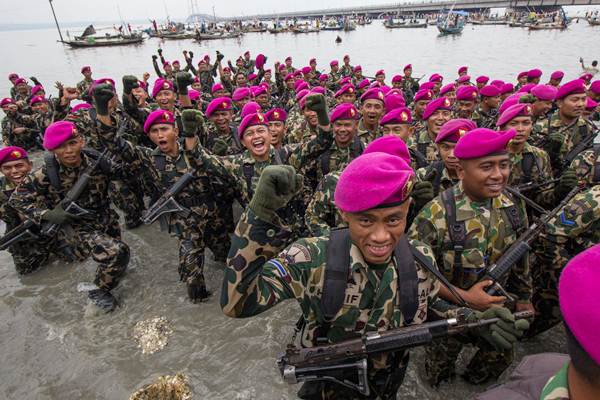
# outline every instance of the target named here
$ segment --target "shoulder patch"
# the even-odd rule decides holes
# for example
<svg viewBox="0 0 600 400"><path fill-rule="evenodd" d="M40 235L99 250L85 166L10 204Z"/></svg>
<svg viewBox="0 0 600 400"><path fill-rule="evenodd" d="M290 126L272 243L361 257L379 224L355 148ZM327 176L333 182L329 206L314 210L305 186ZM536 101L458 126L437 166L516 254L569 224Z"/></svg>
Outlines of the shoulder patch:
<svg viewBox="0 0 600 400"><path fill-rule="evenodd" d="M287 263L292 264L303 263L312 261L311 253L306 247L300 244L294 243L283 255Z"/></svg>

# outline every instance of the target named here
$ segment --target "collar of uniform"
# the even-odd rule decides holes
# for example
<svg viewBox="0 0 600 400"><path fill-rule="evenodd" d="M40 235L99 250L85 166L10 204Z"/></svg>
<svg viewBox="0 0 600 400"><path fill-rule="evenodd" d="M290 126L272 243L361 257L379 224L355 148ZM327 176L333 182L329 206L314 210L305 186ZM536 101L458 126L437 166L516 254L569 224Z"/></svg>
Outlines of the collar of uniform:
<svg viewBox="0 0 600 400"><path fill-rule="evenodd" d="M540 400L564 400L569 399L568 373L568 369L570 362L566 362L562 367L557 373L557 374L551 377L543 388L540 396Z"/></svg>
<svg viewBox="0 0 600 400"><path fill-rule="evenodd" d="M243 154L243 163L246 164L254 164L261 163L261 161L256 161L253 157L249 150L245 150ZM269 153L269 159L268 163L271 164L275 164L274 159L275 154L275 150L273 146L270 146Z"/></svg>
<svg viewBox="0 0 600 400"><path fill-rule="evenodd" d="M481 205L481 203L474 202L468 197L464 191L462 181L457 185L455 185L453 189L456 203L456 221L465 221L474 218L482 213L486 208L486 206ZM499 209L508 207L514 204L503 192L500 196L492 199L491 204L491 209Z"/></svg>
<svg viewBox="0 0 600 400"><path fill-rule="evenodd" d="M447 181L445 182L450 182L454 183L456 181L460 181L457 179L452 179L450 176L448 171L446 167L444 166L443 170L442 168L441 182Z"/></svg>
<svg viewBox="0 0 600 400"><path fill-rule="evenodd" d="M375 276L374 271L375 269L380 270L385 270L385 268L389 266L393 258L387 264L383 265L374 266L370 269L361 252L359 248L352 242L350 250L350 268L352 273L360 273L364 275L370 282L373 287L377 287L379 279Z"/></svg>
<svg viewBox="0 0 600 400"><path fill-rule="evenodd" d="M362 117L361 117L358 123L357 130L359 135L363 135L373 133L373 134L377 133L378 129L377 126L373 132L372 132L365 128L364 125Z"/></svg>
<svg viewBox="0 0 600 400"><path fill-rule="evenodd" d="M178 147L178 152L177 156L173 157L168 155L169 154L163 153L167 161L176 161L181 157L184 152L184 148L179 142L177 143Z"/></svg>
<svg viewBox="0 0 600 400"><path fill-rule="evenodd" d="M417 143L433 143L432 139L426 126L424 128L418 131L417 134Z"/></svg>

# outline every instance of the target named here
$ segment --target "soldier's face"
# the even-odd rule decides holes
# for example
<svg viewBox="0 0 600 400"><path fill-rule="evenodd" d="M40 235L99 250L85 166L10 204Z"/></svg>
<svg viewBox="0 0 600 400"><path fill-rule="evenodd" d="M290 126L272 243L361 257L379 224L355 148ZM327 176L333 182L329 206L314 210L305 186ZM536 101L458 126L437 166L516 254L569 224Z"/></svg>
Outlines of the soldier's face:
<svg viewBox="0 0 600 400"><path fill-rule="evenodd" d="M242 143L250 152L254 158L261 161L267 159L269 155L271 136L267 127L263 125L257 125L246 128L242 139Z"/></svg>
<svg viewBox="0 0 600 400"><path fill-rule="evenodd" d="M398 242L404 233L410 201L406 201L402 204L394 207L374 209L359 213L342 213L342 217L348 225L350 237L352 241L360 250L366 262L373 264L380 264L389 260Z"/></svg>
<svg viewBox="0 0 600 400"><path fill-rule="evenodd" d="M285 64L288 68L292 66L292 60L290 59L286 59L285 62Z"/></svg>
<svg viewBox="0 0 600 400"><path fill-rule="evenodd" d="M474 201L482 201L500 196L502 190L506 187L511 168L508 154L500 155L460 161L457 168L458 176L462 181L463 187L467 195Z"/></svg>
<svg viewBox="0 0 600 400"><path fill-rule="evenodd" d="M316 127L318 122L317 115L315 111L309 110L309 109L305 107L302 111L302 113L305 119L310 126Z"/></svg>
<svg viewBox="0 0 600 400"><path fill-rule="evenodd" d="M240 87L246 86L246 85L248 81L245 75L243 74L237 74L235 79L236 83L237 86Z"/></svg>
<svg viewBox="0 0 600 400"><path fill-rule="evenodd" d="M465 118L470 119L477 104L473 101L469 101L461 100L456 103L456 110L459 118Z"/></svg>
<svg viewBox="0 0 600 400"><path fill-rule="evenodd" d="M515 129L517 133L515 137L511 140L516 144L520 144L524 143L528 139L533 127L532 118L528 116L518 116L509 121L507 124L502 127L502 130L506 130Z"/></svg>
<svg viewBox="0 0 600 400"><path fill-rule="evenodd" d="M13 114L17 112L18 108L18 107L16 104L12 103L10 104L8 104L2 107L2 110L7 114Z"/></svg>
<svg viewBox="0 0 600 400"><path fill-rule="evenodd" d="M441 128L446 122L450 120L452 115L451 111L447 110L439 109L434 112L427 120L427 126L430 133L437 135Z"/></svg>
<svg viewBox="0 0 600 400"><path fill-rule="evenodd" d="M429 101L427 100L420 100L415 103L415 107L414 107L416 115L421 116L423 112Z"/></svg>
<svg viewBox="0 0 600 400"><path fill-rule="evenodd" d="M178 63L174 63L173 66L174 71L176 72L180 71L180 64Z"/></svg>
<svg viewBox="0 0 600 400"><path fill-rule="evenodd" d="M486 97L483 99L483 103L485 103L489 108L494 109L498 108L500 101L500 96L496 96L492 97Z"/></svg>
<svg viewBox="0 0 600 400"><path fill-rule="evenodd" d="M381 82L379 83L383 84L385 79L385 75L381 75L381 74L375 77L377 82Z"/></svg>
<svg viewBox="0 0 600 400"><path fill-rule="evenodd" d="M396 82L392 83L392 87L395 88L401 89L402 87L402 82L400 81L401 82Z"/></svg>
<svg viewBox="0 0 600 400"><path fill-rule="evenodd" d="M264 80L266 81L270 81L272 77L271 72L266 72L264 75Z"/></svg>
<svg viewBox="0 0 600 400"><path fill-rule="evenodd" d="M284 123L280 121L273 121L269 123L269 132L271 136L270 144L274 146L278 146L282 144L283 138L286 132L286 127Z"/></svg>
<svg viewBox="0 0 600 400"><path fill-rule="evenodd" d="M158 147L160 151L166 154L175 154L178 149L177 141L178 137L178 129L174 125L166 124L154 124L150 129L148 135L151 141Z"/></svg>
<svg viewBox="0 0 600 400"><path fill-rule="evenodd" d="M382 131L384 135L393 135L398 137L405 142L409 139L413 132L413 127L408 124L387 124L382 127Z"/></svg>
<svg viewBox="0 0 600 400"><path fill-rule="evenodd" d="M450 91L445 93L444 96L449 100L451 104L454 104L456 99L456 92L452 90Z"/></svg>
<svg viewBox="0 0 600 400"><path fill-rule="evenodd" d="M368 99L362 104L361 108L362 116L368 124L377 124L383 113L384 105L382 101L372 99Z"/></svg>
<svg viewBox="0 0 600 400"><path fill-rule="evenodd" d="M340 101L340 103L349 103L351 104L355 102L356 98L356 97L355 93L344 93L339 97Z"/></svg>
<svg viewBox="0 0 600 400"><path fill-rule="evenodd" d="M460 161L454 156L454 149L457 143L443 141L437 144L436 145L438 149L440 156L444 163L446 168L449 170L456 170Z"/></svg>
<svg viewBox="0 0 600 400"><path fill-rule="evenodd" d="M350 145L356 133L357 124L357 120L338 120L333 123L334 138L338 146L343 147Z"/></svg>
<svg viewBox="0 0 600 400"><path fill-rule="evenodd" d="M217 129L221 131L226 130L229 126L232 120L232 110L224 110L222 111L216 111L211 115L210 119L217 128Z"/></svg>
<svg viewBox="0 0 600 400"><path fill-rule="evenodd" d="M405 77L410 77L412 73L412 69L407 69L403 71L405 72L404 73Z"/></svg>
<svg viewBox="0 0 600 400"><path fill-rule="evenodd" d="M170 110L174 108L174 106L176 98L175 92L171 90L161 90L156 96L156 101L160 108L166 110Z"/></svg>
<svg viewBox="0 0 600 400"><path fill-rule="evenodd" d="M40 113L44 113L48 112L48 104L45 102L39 102L37 103L36 103L31 107L34 112Z"/></svg>
<svg viewBox="0 0 600 400"><path fill-rule="evenodd" d="M135 96L133 97L139 101L137 102L145 102L148 96L148 94L145 89L141 88L143 87L140 87L132 89L132 95Z"/></svg>
<svg viewBox="0 0 600 400"><path fill-rule="evenodd" d="M29 174L32 168L32 163L27 159L23 159L19 160L11 161L3 163L0 167L0 172L5 176L8 181L14 185L20 184L24 177Z"/></svg>
<svg viewBox="0 0 600 400"><path fill-rule="evenodd" d="M269 103L269 95L265 93L256 97L256 102L263 107L268 107Z"/></svg>
<svg viewBox="0 0 600 400"><path fill-rule="evenodd" d="M164 67L165 73L167 73L168 74L172 72L172 68L171 65L165 65Z"/></svg>
<svg viewBox="0 0 600 400"><path fill-rule="evenodd" d="M60 164L69 167L78 167L81 163L81 151L85 144L85 140L81 136L77 136L65 142L60 146L52 151L55 155Z"/></svg>
<svg viewBox="0 0 600 400"><path fill-rule="evenodd" d="M339 67L336 63L336 65L332 65L331 68L332 72L336 73L339 69Z"/></svg>
<svg viewBox="0 0 600 400"><path fill-rule="evenodd" d="M287 88L289 89L293 89L294 87L294 83L295 83L293 79L289 79L285 81L286 85Z"/></svg>
<svg viewBox="0 0 600 400"><path fill-rule="evenodd" d="M572 118L576 118L582 115L585 108L586 102L586 94L574 94L568 96L561 100L558 100L557 104L561 113L567 117Z"/></svg>
<svg viewBox="0 0 600 400"><path fill-rule="evenodd" d="M236 106L241 110L245 104L247 104L250 100L250 98L248 97L247 97L240 99L241 100L235 102Z"/></svg>

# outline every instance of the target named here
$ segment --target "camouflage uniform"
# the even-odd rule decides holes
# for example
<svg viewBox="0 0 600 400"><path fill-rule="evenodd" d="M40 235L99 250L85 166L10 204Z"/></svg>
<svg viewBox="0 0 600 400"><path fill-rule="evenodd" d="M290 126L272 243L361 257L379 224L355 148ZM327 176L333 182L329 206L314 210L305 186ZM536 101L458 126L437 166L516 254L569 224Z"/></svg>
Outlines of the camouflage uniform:
<svg viewBox="0 0 600 400"><path fill-rule="evenodd" d="M558 281L561 271L573 256L590 247L600 242L600 185L595 185L578 194L565 205L559 213L546 224L545 232L541 235L535 252L539 262L532 272L535 285L534 289L533 302L538 315L532 324L529 333L533 335L545 331L562 320L558 300Z"/></svg>
<svg viewBox="0 0 600 400"><path fill-rule="evenodd" d="M496 123L498 116L498 109L493 109L488 112L484 112L480 107L477 111L478 118L470 118L475 122L476 122L478 127L481 128L496 129Z"/></svg>
<svg viewBox="0 0 600 400"><path fill-rule="evenodd" d="M88 93L89 89L91 86L94 80L90 80L84 79L83 80L78 83L77 83L76 87L80 94L80 98L85 101L91 103L93 99L92 98Z"/></svg>
<svg viewBox="0 0 600 400"><path fill-rule="evenodd" d="M374 131L370 131L365 128L362 118L358 121L357 134L361 139L365 145L367 145L376 139L382 136L382 131L379 125L376 127Z"/></svg>
<svg viewBox="0 0 600 400"><path fill-rule="evenodd" d="M331 172L341 171L351 161L361 154L365 146L358 137L355 142L354 139L346 148L340 148L335 140L333 142L330 148L323 154L309 164L304 166L305 176L310 175L314 176L317 182L321 181L325 175ZM313 174L307 173L307 172L312 170Z"/></svg>
<svg viewBox="0 0 600 400"><path fill-rule="evenodd" d="M418 151L423 154L429 163L433 162L440 159L439 152L426 127L425 128L415 133L408 141L407 145L410 149Z"/></svg>
<svg viewBox="0 0 600 400"><path fill-rule="evenodd" d="M549 156L545 151L526 142L523 149L520 153L515 153L509 152L509 158L512 165L511 172L508 182L509 186L517 186L531 182L535 184L546 182L553 179L553 173ZM543 206L551 207L554 202L554 194L553 190L538 190L534 193L528 192L524 193ZM524 171L525 157L532 157L532 167L529 173L529 177L526 177Z"/></svg>
<svg viewBox="0 0 600 400"><path fill-rule="evenodd" d="M290 145L295 144L299 144L311 140L316 134L316 129L309 125L307 121L302 117L302 120L294 127L289 127L287 133L284 138L284 143Z"/></svg>
<svg viewBox="0 0 600 400"><path fill-rule="evenodd" d="M461 264L456 263L454 246L449 235L445 209L441 194L422 209L415 219L409 231L409 238L420 240L431 247L440 269L452 284L462 289L468 289L480 279L486 268L498 260L502 254L518 237L510 222L508 207L515 206L514 202L503 194L482 204L469 200L460 183L450 189L455 205L456 222L464 221L466 242L459 259ZM426 347L427 356L426 370L430 383L436 385L454 375L454 364L463 346L462 342L455 338L446 338ZM478 341L479 350L469 364L465 377L473 383L481 382L500 375L510 364L513 358L513 351L498 352L485 342ZM501 284L510 292L515 294L519 302L530 302L532 288L528 258L524 258L511 271ZM518 209L522 226L526 226L527 218L523 205L518 204Z"/></svg>
<svg viewBox="0 0 600 400"><path fill-rule="evenodd" d="M113 176L114 171L107 172L98 167L91 177L89 184L77 201L79 206L92 213L93 219L88 218L74 221L64 229L72 230L72 237L81 246L89 252L98 265L94 282L101 289L110 290L117 286L119 279L124 273L129 261L129 248L121 239L117 213L111 209L108 200L108 191L109 183ZM42 224L42 213L57 206L68 191L93 160L90 156L82 152L82 161L79 167L68 167L58 164L58 177L62 187L60 191L51 184L46 165L25 178L12 195L9 201L10 206L22 213L38 225Z"/></svg>
<svg viewBox="0 0 600 400"><path fill-rule="evenodd" d="M334 197L335 189L342 171L336 171L326 175L319 183L310 202L307 207L305 217L305 222L311 235L317 237L324 236L328 236L331 227L340 227L345 225L340 213L334 203Z"/></svg>
<svg viewBox="0 0 600 400"><path fill-rule="evenodd" d="M17 111L16 113L6 115L2 120L1 126L2 130L2 138L4 146L18 146L28 151L42 148L40 134L35 118L33 116L24 114ZM19 134L14 134L13 130L20 127L25 127L26 131Z"/></svg>
<svg viewBox="0 0 600 400"><path fill-rule="evenodd" d="M353 72L353 67L354 66L350 65L343 64L340 68L339 72L343 78L344 77L352 76Z"/></svg>
<svg viewBox="0 0 600 400"><path fill-rule="evenodd" d="M233 155L242 153L245 150L239 139L236 127L232 125L230 125L231 132L225 135L220 133L217 127L213 123L209 122L206 124L207 128L206 134L202 135L201 140L202 145L207 149L212 152L214 152L214 148L215 140L218 138L224 141L228 144L227 153L222 155Z"/></svg>
<svg viewBox="0 0 600 400"><path fill-rule="evenodd" d="M412 103L414 95L418 90L419 88L419 84L418 80L412 77L403 77L402 86L402 90L407 103L408 104Z"/></svg>
<svg viewBox="0 0 600 400"><path fill-rule="evenodd" d="M574 170L577 175L579 182L581 186L591 186L600 183L600 164L600 158L598 155L600 148L595 148L581 152L572 162L570 166L570 169Z"/></svg>
<svg viewBox="0 0 600 400"><path fill-rule="evenodd" d="M333 90L337 90L335 89L339 87L338 83L340 80L342 76L339 70L336 72L331 71L328 73L328 77L326 85L328 89Z"/></svg>
<svg viewBox="0 0 600 400"><path fill-rule="evenodd" d="M449 174L447 169L441 160L438 160L429 165L428 167L420 168L415 171L417 179L417 181L424 181L426 177L430 174L433 169L440 170L442 172L437 173L432 183L434 190L434 196L436 196L441 192L450 188L456 185L460 180L456 178L451 178Z"/></svg>
<svg viewBox="0 0 600 400"><path fill-rule="evenodd" d="M248 317L262 313L283 300L295 298L299 303L305 323L301 336L301 344L306 347L314 347L321 334L331 343L358 337L367 332L384 331L408 324L400 310L397 273L393 256L388 265L375 268L366 264L359 249L353 244L350 248L350 278L346 293L356 296L346 296L345 303L331 322L327 333L320 333L323 322L323 312L320 304L327 258L326 253L329 237L313 237L299 240L284 249L290 232L280 225L273 225L258 218L251 209L242 215L233 238L221 294L221 306L226 314L233 317ZM428 309L443 317L455 315L455 309L449 309L448 304L435 297L440 285L420 264L416 263L418 281L418 310L411 323L418 324L426 321ZM371 387L375 387L374 382L381 373L388 374L392 371L405 368L408 361L406 353L400 352L393 354L383 354L369 358L369 381ZM353 399L365 397L333 383L308 383L301 391L311 386L313 398L334 399ZM434 264L430 248L413 240L411 244ZM398 387L402 381L402 374L395 383Z"/></svg>

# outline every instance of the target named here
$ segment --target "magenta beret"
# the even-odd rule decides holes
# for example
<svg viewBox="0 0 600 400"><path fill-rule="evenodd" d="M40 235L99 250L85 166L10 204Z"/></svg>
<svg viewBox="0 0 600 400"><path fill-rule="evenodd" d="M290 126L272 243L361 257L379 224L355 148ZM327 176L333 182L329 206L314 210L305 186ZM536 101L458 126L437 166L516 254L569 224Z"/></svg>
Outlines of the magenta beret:
<svg viewBox="0 0 600 400"><path fill-rule="evenodd" d="M517 79L519 79L528 75L528 71L524 71L520 72L517 76Z"/></svg>
<svg viewBox="0 0 600 400"><path fill-rule="evenodd" d="M309 64L315 63L317 62L316 59L317 58L312 58L309 60Z"/></svg>
<svg viewBox="0 0 600 400"><path fill-rule="evenodd" d="M19 77L14 83L15 86L23 84L27 84L27 83L26 79Z"/></svg>
<svg viewBox="0 0 600 400"><path fill-rule="evenodd" d="M304 89L308 89L310 88L308 83L302 80L298 80L300 81L296 81L294 87L295 85L295 91L300 91Z"/></svg>
<svg viewBox="0 0 600 400"><path fill-rule="evenodd" d="M401 108L396 108L390 111L383 116L379 122L380 125L383 126L390 124L390 125L403 124L409 124L412 122L411 113L409 109L405 107L399 107Z"/></svg>
<svg viewBox="0 0 600 400"><path fill-rule="evenodd" d="M466 119L453 119L446 122L440 129L435 139L435 143L439 143L445 141L457 143L456 142L463 136L468 132L477 128L477 126L472 120Z"/></svg>
<svg viewBox="0 0 600 400"><path fill-rule="evenodd" d="M468 75L462 75L464 76L460 76L457 81L459 83L465 83L470 81L471 77Z"/></svg>
<svg viewBox="0 0 600 400"><path fill-rule="evenodd" d="M285 123L287 118L287 114L285 110L281 108L274 108L265 113L265 118L266 118L268 122L273 122L277 121Z"/></svg>
<svg viewBox="0 0 600 400"><path fill-rule="evenodd" d="M390 92L391 88L389 86L385 85L381 85L380 88L382 92L383 92L385 96L386 95Z"/></svg>
<svg viewBox="0 0 600 400"><path fill-rule="evenodd" d="M483 75L476 78L476 82L479 83L485 84L489 81L489 77Z"/></svg>
<svg viewBox="0 0 600 400"><path fill-rule="evenodd" d="M427 89L432 90L435 86L435 82L424 82L419 86L419 90Z"/></svg>
<svg viewBox="0 0 600 400"><path fill-rule="evenodd" d="M326 81L329 77L329 75L327 74L321 74L319 77L319 81Z"/></svg>
<svg viewBox="0 0 600 400"><path fill-rule="evenodd" d="M29 103L30 106L34 106L33 105L38 103L47 102L47 101L44 96L36 96L32 97Z"/></svg>
<svg viewBox="0 0 600 400"><path fill-rule="evenodd" d="M248 101L242 108L240 112L240 116L242 119L246 116L250 114L254 114L262 112L261 111L261 106L257 103L253 101Z"/></svg>
<svg viewBox="0 0 600 400"><path fill-rule="evenodd" d="M432 90L428 89L422 89L417 92L414 97L414 101L415 103L419 101L425 100L426 101L431 101L433 98L434 94Z"/></svg>
<svg viewBox="0 0 600 400"><path fill-rule="evenodd" d="M303 74L309 74L311 72L311 68L310 66L306 66L301 69L301 70Z"/></svg>
<svg viewBox="0 0 600 400"><path fill-rule="evenodd" d="M511 83L505 83L500 90L500 93L503 94L512 93L514 90L514 85Z"/></svg>
<svg viewBox="0 0 600 400"><path fill-rule="evenodd" d="M594 76L590 73L588 73L586 72L581 75L579 79L581 79L585 81L590 81L593 77Z"/></svg>
<svg viewBox="0 0 600 400"><path fill-rule="evenodd" d="M289 73L285 76L284 81L292 80L294 79L294 75L293 73Z"/></svg>
<svg viewBox="0 0 600 400"><path fill-rule="evenodd" d="M456 98L457 100L466 101L476 101L478 97L478 91L476 87L472 86L462 86L457 89Z"/></svg>
<svg viewBox="0 0 600 400"><path fill-rule="evenodd" d="M600 95L600 80L595 80L597 81L592 82L589 88L591 92L592 92L595 94Z"/></svg>
<svg viewBox="0 0 600 400"><path fill-rule="evenodd" d="M554 80L561 80L564 76L564 72L562 71L554 71L551 75L551 79Z"/></svg>
<svg viewBox="0 0 600 400"><path fill-rule="evenodd" d="M49 125L46 129L44 134L43 143L43 147L47 150L51 150L55 149L59 147L64 143L74 137L78 135L77 130L75 124L69 121L58 121Z"/></svg>
<svg viewBox="0 0 600 400"><path fill-rule="evenodd" d="M172 65L167 61L166 60L163 64L163 67L166 67Z"/></svg>
<svg viewBox="0 0 600 400"><path fill-rule="evenodd" d="M500 95L500 91L497 87L492 85L487 85L489 86L485 86L480 89L480 93L481 97L495 97Z"/></svg>
<svg viewBox="0 0 600 400"><path fill-rule="evenodd" d="M250 88L246 87L239 87L234 90L234 91L232 95L232 100L235 101L240 101L244 99L245 98L249 98L251 97L251 93Z"/></svg>
<svg viewBox="0 0 600 400"><path fill-rule="evenodd" d="M451 83L444 86L440 89L439 94L443 96L445 94L456 90L455 84L453 83Z"/></svg>
<svg viewBox="0 0 600 400"><path fill-rule="evenodd" d="M335 66L339 64L337 60L333 60L330 62L330 66Z"/></svg>
<svg viewBox="0 0 600 400"><path fill-rule="evenodd" d="M343 78L339 81L339 85L342 86L348 83L351 83L351 77L348 76Z"/></svg>
<svg viewBox="0 0 600 400"><path fill-rule="evenodd" d="M353 72L357 72L362 71L362 67L359 65L358 65L353 68Z"/></svg>
<svg viewBox="0 0 600 400"><path fill-rule="evenodd" d="M369 86L369 88L380 88L382 86L380 82L378 81L373 81Z"/></svg>
<svg viewBox="0 0 600 400"><path fill-rule="evenodd" d="M334 195L334 203L342 212L359 212L381 207L398 205L408 199L414 183L414 172L406 162L400 157L380 152L374 152L361 155L349 163L340 176Z"/></svg>
<svg viewBox="0 0 600 400"><path fill-rule="evenodd" d="M435 73L431 75L429 79L429 82L441 82L443 81L443 77L440 75L436 73Z"/></svg>
<svg viewBox="0 0 600 400"><path fill-rule="evenodd" d="M405 107L405 100L402 94L401 93L393 92L390 91L385 97L384 99L384 103L386 112L389 112L393 110L398 108Z"/></svg>
<svg viewBox="0 0 600 400"><path fill-rule="evenodd" d="M364 102L371 99L374 100L378 100L382 102L384 102L384 100L385 96L383 91L378 87L374 88L369 89L362 94L360 98L361 102Z"/></svg>
<svg viewBox="0 0 600 400"><path fill-rule="evenodd" d="M224 89L223 85L220 83L217 83L213 84L211 89L211 93L214 93L218 91L223 91Z"/></svg>
<svg viewBox="0 0 600 400"><path fill-rule="evenodd" d="M11 73L8 75L8 79L10 80L19 78L19 75L15 73Z"/></svg>
<svg viewBox="0 0 600 400"><path fill-rule="evenodd" d="M28 155L26 151L20 147L14 146L7 146L0 149L0 166L7 162L15 161L28 158Z"/></svg>
<svg viewBox="0 0 600 400"><path fill-rule="evenodd" d="M172 63L173 65L178 64L179 65L180 64L179 60L176 60L172 61Z"/></svg>
<svg viewBox="0 0 600 400"><path fill-rule="evenodd" d="M345 55L344 55L343 59L345 60L349 60L350 58L351 57L347 54Z"/></svg>
<svg viewBox="0 0 600 400"><path fill-rule="evenodd" d="M42 85L34 85L31 90L31 95L34 95L40 91L45 91L45 90Z"/></svg>
<svg viewBox="0 0 600 400"><path fill-rule="evenodd" d="M529 70L527 73L527 77L530 78L538 78L542 76L542 72L541 70L536 68L536 69Z"/></svg>
<svg viewBox="0 0 600 400"><path fill-rule="evenodd" d="M460 68L459 66L458 73L459 74L460 74L464 72L467 72L468 68L467 66L461 66Z"/></svg>
<svg viewBox="0 0 600 400"><path fill-rule="evenodd" d="M531 89L532 89L536 86L538 86L534 83L530 83L523 85L519 90L520 93L530 93Z"/></svg>
<svg viewBox="0 0 600 400"><path fill-rule="evenodd" d="M504 131L495 131L485 128L478 128L470 131L458 140L457 144L454 150L454 155L459 159L475 159L506 152L506 149L509 142L516 134L516 130Z"/></svg>
<svg viewBox="0 0 600 400"><path fill-rule="evenodd" d="M400 75L394 75L391 82L394 83L401 83L403 79L404 78Z"/></svg>
<svg viewBox="0 0 600 400"><path fill-rule="evenodd" d="M160 78L155 81L151 95L153 96L151 97L156 97L159 93L160 91L164 90L175 91L173 83L168 80L167 80Z"/></svg>
<svg viewBox="0 0 600 400"><path fill-rule="evenodd" d="M385 75L385 73L383 69L376 71L375 76L381 75Z"/></svg>
<svg viewBox="0 0 600 400"><path fill-rule="evenodd" d="M408 69L412 69L412 64L408 64L404 66L403 71L406 71Z"/></svg>
<svg viewBox="0 0 600 400"><path fill-rule="evenodd" d="M387 135L378 138L368 144L363 153L363 154L376 153L376 152L385 153L402 158L406 162L409 166L411 162L410 154L409 150L405 142L401 139L394 135Z"/></svg>
<svg viewBox="0 0 600 400"><path fill-rule="evenodd" d="M293 72L293 76L296 77L302 77L302 72L299 70L295 70L297 71Z"/></svg>
<svg viewBox="0 0 600 400"><path fill-rule="evenodd" d="M258 54L255 60L255 62L256 68L260 70L264 65L266 61L266 57L262 54Z"/></svg>
<svg viewBox="0 0 600 400"><path fill-rule="evenodd" d="M175 121L173 113L169 111L160 109L154 111L147 117L143 127L146 134L149 134L151 128L155 125L160 124L175 125Z"/></svg>
<svg viewBox="0 0 600 400"><path fill-rule="evenodd" d="M433 100L428 103L423 112L422 119L426 120L438 110L452 110L451 101L445 97L440 97Z"/></svg>
<svg viewBox="0 0 600 400"><path fill-rule="evenodd" d="M343 85L334 95L335 99L336 98L346 93L354 94L355 90L354 86L351 84L350 83Z"/></svg>
<svg viewBox="0 0 600 400"><path fill-rule="evenodd" d="M188 92L188 97L189 97L191 101L198 101L198 100L200 97L201 93L198 91L194 89L189 89Z"/></svg>
<svg viewBox="0 0 600 400"><path fill-rule="evenodd" d="M309 92L310 94L310 90L306 89L299 90L301 91L296 92L296 97L295 95L296 102L298 102L304 98Z"/></svg>
<svg viewBox="0 0 600 400"><path fill-rule="evenodd" d="M313 93L317 93L325 95L326 92L324 87L320 86L318 86L311 89L312 94Z"/></svg>
<svg viewBox="0 0 600 400"><path fill-rule="evenodd" d="M231 110L231 99L228 97L219 97L212 100L208 105L205 113L206 117L211 117L215 111L220 111Z"/></svg>
<svg viewBox="0 0 600 400"><path fill-rule="evenodd" d="M268 94L267 88L263 85L258 85L260 86L254 86L251 88L251 92L254 97L257 97L263 94Z"/></svg>
<svg viewBox="0 0 600 400"><path fill-rule="evenodd" d="M333 123L339 120L356 120L358 117L358 112L352 103L341 103L332 110L330 114L330 121Z"/></svg>
<svg viewBox="0 0 600 400"><path fill-rule="evenodd" d="M531 105L526 103L518 103L509 107L501 113L496 123L496 126L501 127L515 118L521 116L532 116L532 112Z"/></svg>
<svg viewBox="0 0 600 400"><path fill-rule="evenodd" d="M558 91L554 86L548 85L537 85L531 89L530 93L538 99L544 101L554 101L555 98Z"/></svg>
<svg viewBox="0 0 600 400"><path fill-rule="evenodd" d="M562 85L558 90L556 97L557 100L562 99L570 95L575 94L581 94L586 93L585 83L580 79L576 79L568 82Z"/></svg>
<svg viewBox="0 0 600 400"><path fill-rule="evenodd" d="M250 56L250 52L248 49L246 52L245 50L244 56Z"/></svg>
<svg viewBox="0 0 600 400"><path fill-rule="evenodd" d="M250 73L247 78L249 80L247 81L252 81L256 79L257 78L257 74L253 73Z"/></svg>
<svg viewBox="0 0 600 400"><path fill-rule="evenodd" d="M567 326L586 353L594 360L596 364L600 366L600 342L597 337L600 330L600 312L597 305L600 304L600 292L598 288L600 281L600 245L596 244L575 256L568 263L561 273L558 285L558 294L561 313Z"/></svg>
<svg viewBox="0 0 600 400"><path fill-rule="evenodd" d="M242 139L246 129L253 126L261 125L268 126L267 120L263 114L259 113L252 113L254 114L249 114L244 117L241 122L238 129L238 135L240 139Z"/></svg>
<svg viewBox="0 0 600 400"><path fill-rule="evenodd" d="M504 85L504 81L500 80L494 80L490 82L490 85L497 87L499 90Z"/></svg>
<svg viewBox="0 0 600 400"><path fill-rule="evenodd" d="M71 112L74 113L80 110L85 109L91 109L92 107L92 105L88 103L81 103L76 105L71 108Z"/></svg>
<svg viewBox="0 0 600 400"><path fill-rule="evenodd" d="M525 95L526 94L518 92L511 95L504 100L499 107L498 111L498 115L500 115L507 109L511 106L519 103L521 97Z"/></svg>
<svg viewBox="0 0 600 400"><path fill-rule="evenodd" d="M11 98L3 98L0 102L0 107L3 107L10 104L15 104L15 101Z"/></svg>
<svg viewBox="0 0 600 400"><path fill-rule="evenodd" d="M89 66L84 66L81 68L81 72L82 74L88 71L91 71L91 67Z"/></svg>
<svg viewBox="0 0 600 400"><path fill-rule="evenodd" d="M594 111L598 105L598 103L591 98L589 96L586 101L586 110L590 111Z"/></svg>
<svg viewBox="0 0 600 400"><path fill-rule="evenodd" d="M369 86L369 80L365 78L358 84L358 89L362 89L368 86Z"/></svg>

